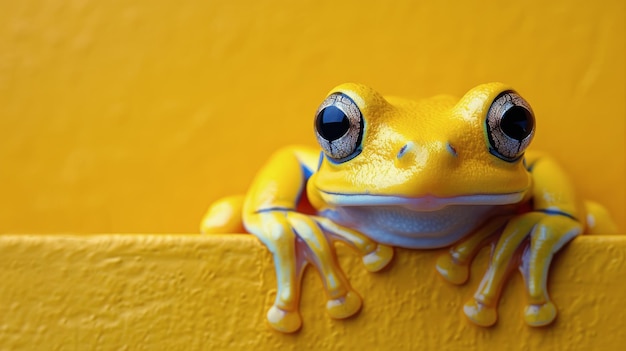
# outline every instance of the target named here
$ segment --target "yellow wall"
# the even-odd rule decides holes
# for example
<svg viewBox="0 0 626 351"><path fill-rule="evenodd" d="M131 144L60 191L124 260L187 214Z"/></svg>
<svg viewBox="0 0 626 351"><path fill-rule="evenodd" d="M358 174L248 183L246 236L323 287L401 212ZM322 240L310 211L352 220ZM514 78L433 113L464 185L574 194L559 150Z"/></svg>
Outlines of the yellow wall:
<svg viewBox="0 0 626 351"><path fill-rule="evenodd" d="M22 233L37 232L196 232L199 219L209 202L223 195L244 191L254 172L273 149L293 142L314 143L311 127L312 113L326 92L341 81L364 82L384 93L420 97L443 92L458 94L481 82L497 80L512 84L531 102L537 114L539 130L533 147L551 152L564 164L585 196L604 202L617 218L622 231L625 227L625 140L624 1L397 1L393 2L337 1L190 1L96 1L22 0L0 2L0 232Z"/></svg>

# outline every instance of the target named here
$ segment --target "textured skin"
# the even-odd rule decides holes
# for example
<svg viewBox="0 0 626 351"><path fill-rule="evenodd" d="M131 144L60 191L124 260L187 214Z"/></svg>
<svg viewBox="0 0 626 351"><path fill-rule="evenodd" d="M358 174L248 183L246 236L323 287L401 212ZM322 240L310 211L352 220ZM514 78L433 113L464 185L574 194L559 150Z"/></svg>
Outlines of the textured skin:
<svg viewBox="0 0 626 351"><path fill-rule="evenodd" d="M139 235L64 236L36 235L6 235L0 237L0 342L0 349L19 351L67 349L102 350L301 350L304 344L309 349L346 349L350 350L391 349L466 350L470 349L543 350L620 350L626 342L626 311L623 307L626 285L623 278L626 271L626 236L581 236L564 249L553 266L550 287L560 312L559 319L549 328L528 328L523 321L519 301L525 299L519 274L514 273L510 288L505 290L500 310L507 317L491 329L478 328L461 316L460 310L486 267L487 251L478 256L469 286L456 287L443 282L432 267L442 251L424 251L398 250L394 261L384 274L366 274L358 257L339 246L339 259L355 288L368 294L359 317L342 322L327 318L324 308L325 300L319 293L319 280L312 270L304 276L302 310L306 323L299 333L293 336L277 333L260 322L272 303L275 291L274 266L266 249L253 236Z"/></svg>

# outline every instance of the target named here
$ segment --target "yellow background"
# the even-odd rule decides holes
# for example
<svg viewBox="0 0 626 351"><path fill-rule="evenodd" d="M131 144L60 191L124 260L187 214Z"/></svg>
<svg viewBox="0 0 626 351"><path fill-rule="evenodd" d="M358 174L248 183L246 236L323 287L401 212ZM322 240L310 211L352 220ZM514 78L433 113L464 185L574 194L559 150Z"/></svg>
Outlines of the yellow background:
<svg viewBox="0 0 626 351"><path fill-rule="evenodd" d="M550 152L567 168L585 197L604 202L625 229L625 98L624 1L618 1L352 1L188 1L96 1L23 0L0 2L0 232L24 233L35 232L195 232L207 204L221 196L245 191L255 172L273 150L290 143L313 143L312 115L326 92L339 83L350 81L368 84L384 94L424 97L440 93L461 94L481 82L502 81L512 85L530 101L537 115L538 130L533 148Z"/></svg>

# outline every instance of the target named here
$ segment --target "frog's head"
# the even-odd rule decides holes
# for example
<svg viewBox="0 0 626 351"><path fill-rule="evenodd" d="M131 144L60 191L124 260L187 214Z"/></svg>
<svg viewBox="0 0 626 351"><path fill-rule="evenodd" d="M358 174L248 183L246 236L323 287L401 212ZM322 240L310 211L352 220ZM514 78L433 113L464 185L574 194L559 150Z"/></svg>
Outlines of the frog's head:
<svg viewBox="0 0 626 351"><path fill-rule="evenodd" d="M355 84L344 84L333 89L319 107L315 120L315 129L318 141L323 151L318 170L311 178L309 186L314 188L325 202L337 206L402 205L425 211L438 209L450 205L500 205L521 202L530 187L532 180L524 165L523 155L534 134L535 125L533 113L528 103L509 87L499 83L489 83L474 88L458 100L448 96L441 96L415 101L393 97L384 97L369 87Z"/></svg>

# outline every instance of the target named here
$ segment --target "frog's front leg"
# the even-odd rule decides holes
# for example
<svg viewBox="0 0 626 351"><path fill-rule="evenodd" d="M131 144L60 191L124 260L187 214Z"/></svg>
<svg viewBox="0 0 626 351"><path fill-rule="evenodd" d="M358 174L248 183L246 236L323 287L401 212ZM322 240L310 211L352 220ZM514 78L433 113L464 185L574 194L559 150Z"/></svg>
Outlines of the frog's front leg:
<svg viewBox="0 0 626 351"><path fill-rule="evenodd" d="M494 230L498 236L492 250L488 268L474 296L464 307L465 314L478 325L487 326L493 325L497 319L497 306L500 293L509 272L518 267L524 278L528 296L528 302L524 313L527 324L534 326L542 326L551 323L556 317L557 311L547 292L547 278L553 255L576 236L589 229L586 220L590 205L584 206L577 197L567 177L554 161L544 156L534 154L528 157L529 171L533 176L534 184L529 194L530 201L519 209L529 206L529 212L502 217L496 217L454 246L447 255L440 258L437 265L439 272L451 282L459 284L467 279L467 268L473 257L485 243L484 239L490 236L490 232ZM608 216L599 208L592 210L593 218L605 222L594 224L599 228L609 231L613 226ZM503 230L497 230L504 219L506 223Z"/></svg>
<svg viewBox="0 0 626 351"><path fill-rule="evenodd" d="M525 279L529 299L525 312L525 321L532 326L541 326L551 323L556 316L556 309L549 297L547 290L547 283L548 271L554 254L564 245L582 232L582 227L579 222L563 214L550 214L540 211L535 211L524 214L514 218L508 223L492 253L488 268L474 296L464 307L465 314L475 323L482 326L489 326L494 324L497 319L496 309L500 292L502 288L507 274L513 269L519 267Z"/></svg>
<svg viewBox="0 0 626 351"><path fill-rule="evenodd" d="M273 255L277 279L277 294L273 305L268 312L267 319L272 327L283 332L292 332L298 330L302 324L299 310L300 288L302 275L306 266L311 263L319 273L327 295L326 309L331 317L339 319L348 317L359 311L362 302L359 295L353 290L338 264L332 242L327 235L328 227L323 225L327 220L315 216L311 216L292 211L272 211L259 212L257 216L248 216L246 223L247 229L258 237ZM391 249L385 252L386 256L380 255L381 247L358 233L352 232L356 240L349 246L360 247L359 243L367 242L361 251L366 268L372 267L372 254L376 254L375 267L379 269L385 266L390 260L392 253ZM336 232L351 230L345 228L335 228L339 230L331 235L341 235ZM367 247L371 248L368 252Z"/></svg>
<svg viewBox="0 0 626 351"><path fill-rule="evenodd" d="M360 233L338 225L327 219L312 214L297 212L297 202L304 195L303 190L308 177L314 169L318 153L302 148L287 148L275 154L255 179L250 190L246 196L243 209L243 220L246 230L255 235L270 251L273 255L278 285L276 298L267 315L268 321L273 328L283 332L293 332L299 329L302 322L299 312L300 286L303 273L306 266L311 263L320 274L327 296L326 308L332 318L345 318L357 313L361 306L361 299L357 293L353 291L337 262L333 241L338 240L348 244L360 253L367 269L373 271L383 268L391 259L393 252L390 248L377 244Z"/></svg>
<svg viewBox="0 0 626 351"><path fill-rule="evenodd" d="M525 322L531 326L542 326L550 324L556 317L557 313L556 307L549 297L547 286L549 270L554 254L559 251L562 247L584 231L584 220L580 220L570 214L553 209L541 209L515 217L509 221L498 242L493 252L488 269L473 299L466 304L464 310L466 314L471 320L480 325L487 326L494 324L497 318L496 308L500 291L507 273L518 265L524 279L528 296L528 301L524 313ZM617 232L611 219L605 212L603 208L598 207L593 209L595 215L603 215L602 222L597 224L605 235ZM549 207L537 200L541 208ZM588 213L590 205L586 205Z"/></svg>
<svg viewBox="0 0 626 351"><path fill-rule="evenodd" d="M571 217L559 214L544 216L534 228L531 234L530 245L527 255L523 259L521 269L526 282L529 300L524 313L527 324L534 326L542 326L551 323L556 317L557 311L548 294L547 287L548 272L554 254L575 237L582 233L583 229L581 223Z"/></svg>
<svg viewBox="0 0 626 351"><path fill-rule="evenodd" d="M482 326L491 326L496 322L498 300L507 276L514 269L519 267L525 279L529 297L528 305L525 311L526 322L530 325L537 326L548 324L556 317L556 309L550 300L547 291L547 274L554 253L582 231L581 224L564 214L535 211L516 216L503 216L493 218L471 235L451 248L448 254L441 256L437 263L437 269L442 276L452 283L462 284L467 280L469 267L474 257L492 235L498 235L493 247L488 268L474 296L464 307L464 312L471 321ZM504 229L499 228L505 224Z"/></svg>

